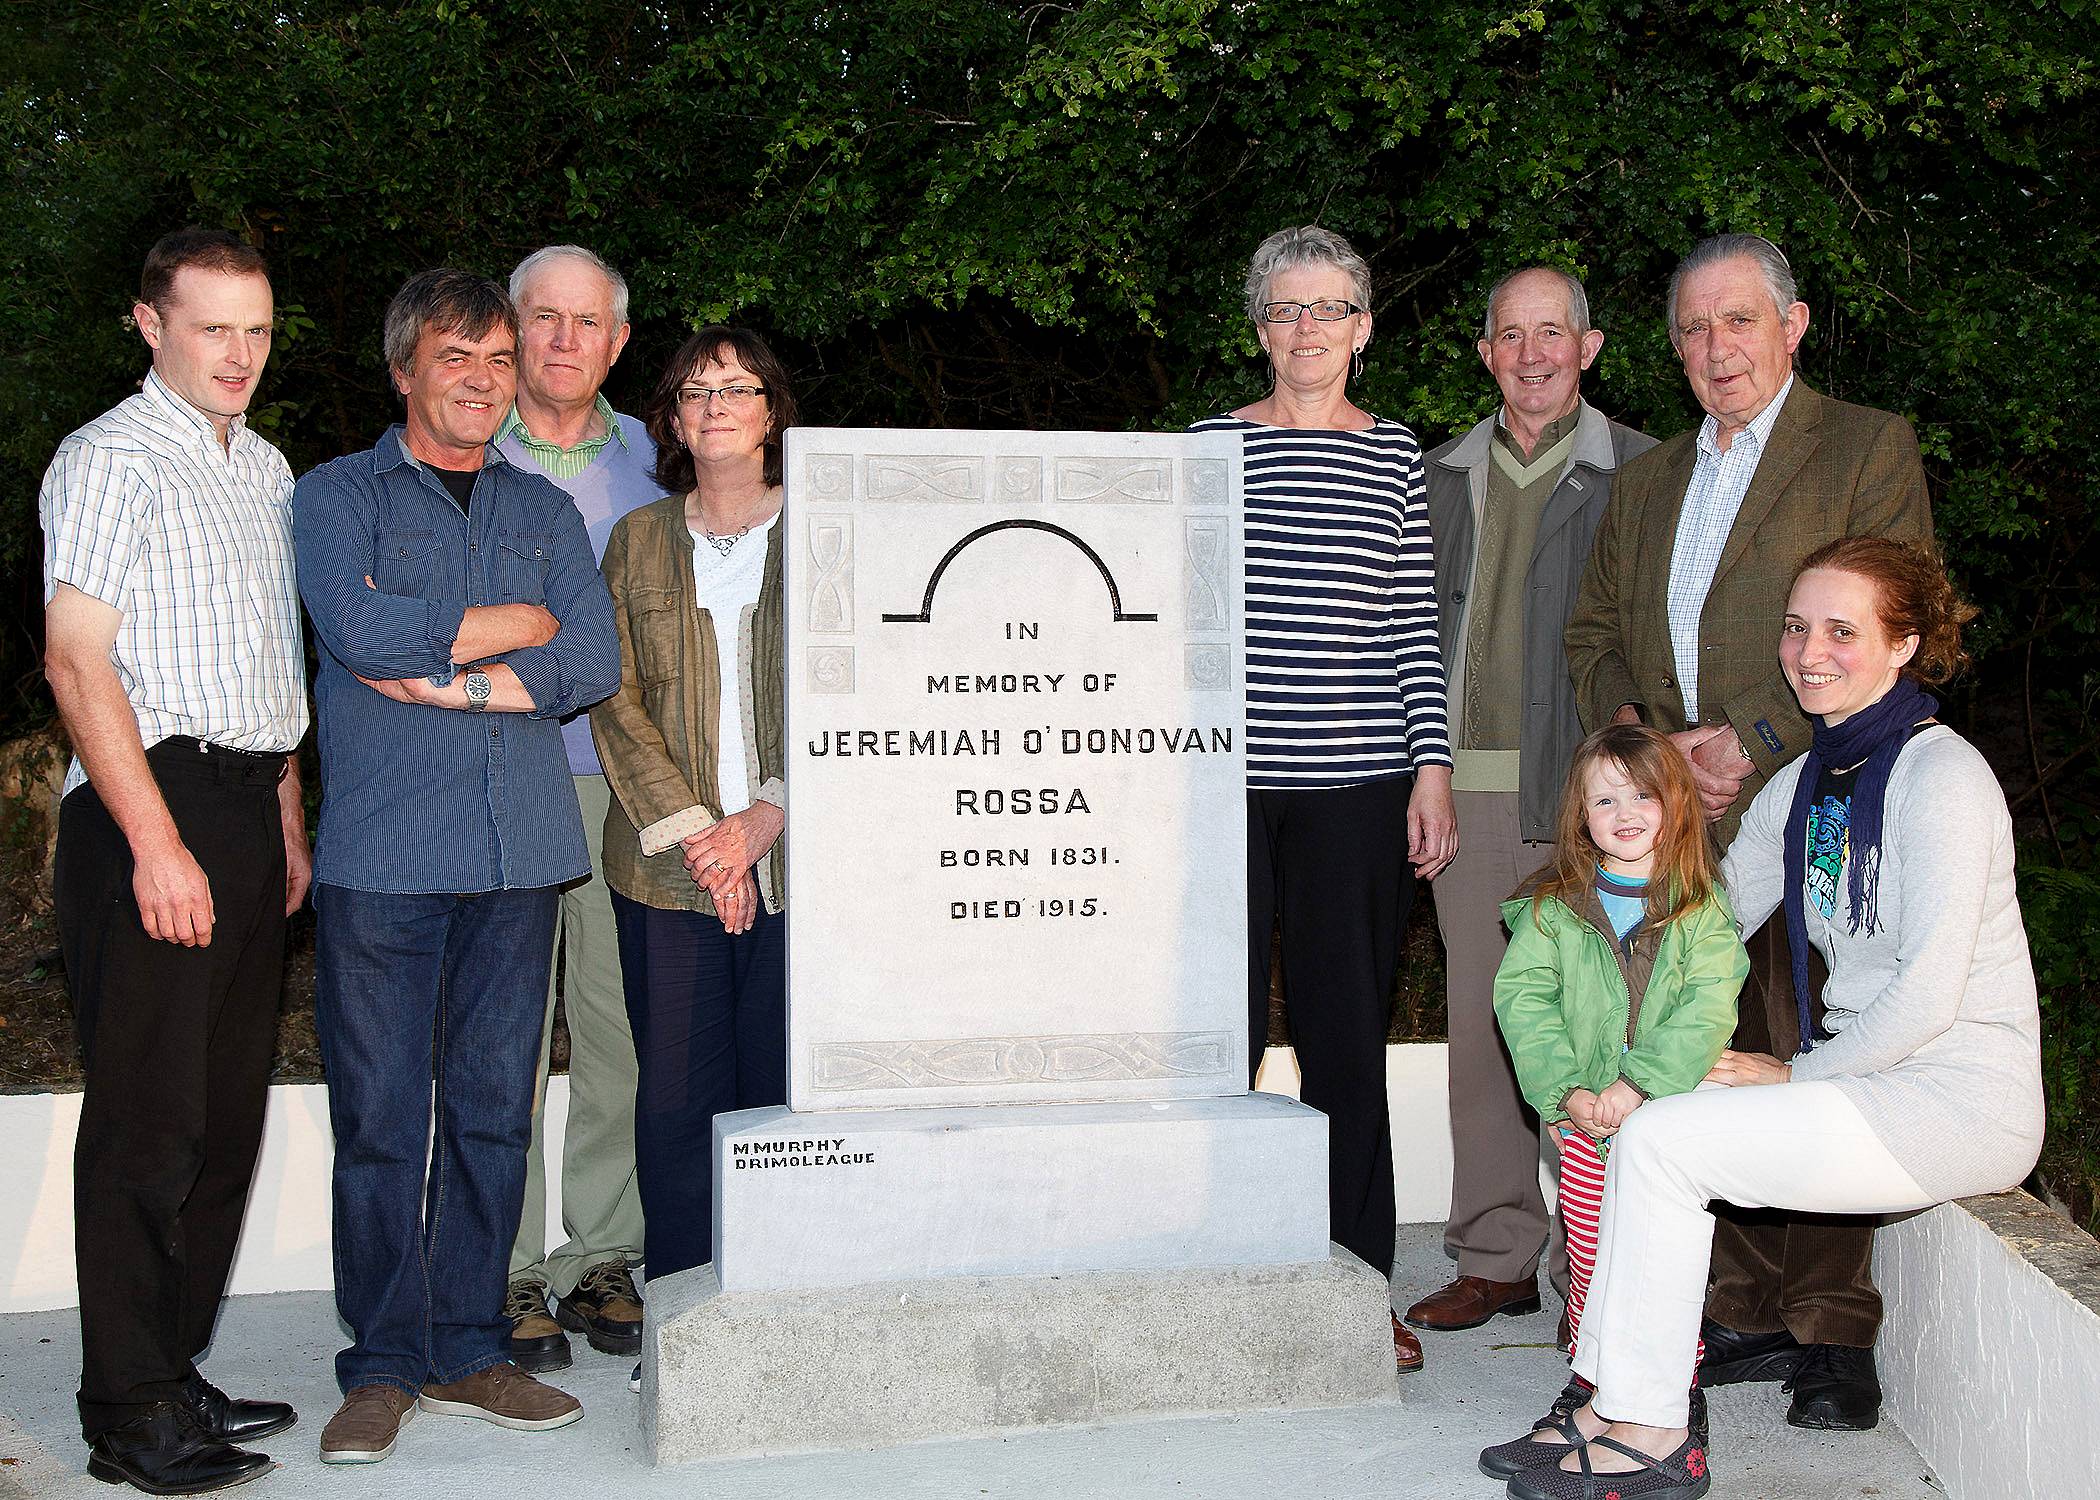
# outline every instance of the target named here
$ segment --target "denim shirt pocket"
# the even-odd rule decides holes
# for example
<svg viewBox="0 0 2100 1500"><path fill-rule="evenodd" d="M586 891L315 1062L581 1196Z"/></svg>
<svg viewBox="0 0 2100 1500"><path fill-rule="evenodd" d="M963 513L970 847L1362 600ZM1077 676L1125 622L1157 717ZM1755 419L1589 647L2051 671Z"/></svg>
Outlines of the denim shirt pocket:
<svg viewBox="0 0 2100 1500"><path fill-rule="evenodd" d="M386 528L376 533L373 557L373 581L381 592L411 598L440 598L437 580L442 543L435 531L429 528Z"/></svg>
<svg viewBox="0 0 2100 1500"><path fill-rule="evenodd" d="M497 538L497 568L494 583L499 601L545 604L545 582L552 556L551 534L540 532L502 531Z"/></svg>

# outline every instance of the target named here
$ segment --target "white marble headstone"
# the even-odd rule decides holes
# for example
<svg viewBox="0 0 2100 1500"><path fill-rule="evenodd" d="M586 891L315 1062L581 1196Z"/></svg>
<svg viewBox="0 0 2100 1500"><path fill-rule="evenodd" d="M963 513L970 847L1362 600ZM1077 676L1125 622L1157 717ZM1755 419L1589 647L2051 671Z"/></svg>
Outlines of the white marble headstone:
<svg viewBox="0 0 2100 1500"><path fill-rule="evenodd" d="M1235 435L1127 435L796 428L786 438L790 1095L795 1111L1214 1096L1245 1091L1247 1050L1239 437Z"/></svg>

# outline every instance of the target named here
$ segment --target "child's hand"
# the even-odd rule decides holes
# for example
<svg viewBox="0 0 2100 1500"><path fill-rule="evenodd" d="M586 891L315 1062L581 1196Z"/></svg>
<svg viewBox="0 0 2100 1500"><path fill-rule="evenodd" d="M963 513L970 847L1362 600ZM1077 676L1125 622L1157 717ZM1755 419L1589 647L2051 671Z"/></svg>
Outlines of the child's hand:
<svg viewBox="0 0 2100 1500"><path fill-rule="evenodd" d="M1570 1092L1563 1104L1563 1108L1570 1122L1592 1138L1600 1138L1605 1132L1600 1129L1597 1118L1599 1096L1585 1088L1578 1088Z"/></svg>
<svg viewBox="0 0 2100 1500"><path fill-rule="evenodd" d="M1597 1099L1596 1115L1602 1134L1616 1133L1636 1107L1645 1102L1642 1094L1622 1078L1610 1085Z"/></svg>

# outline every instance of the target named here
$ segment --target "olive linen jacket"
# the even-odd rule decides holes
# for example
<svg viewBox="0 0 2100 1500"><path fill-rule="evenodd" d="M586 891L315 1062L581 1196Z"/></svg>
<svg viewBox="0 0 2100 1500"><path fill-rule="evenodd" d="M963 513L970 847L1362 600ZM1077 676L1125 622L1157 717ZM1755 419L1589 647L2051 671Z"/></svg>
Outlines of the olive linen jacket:
<svg viewBox="0 0 2100 1500"><path fill-rule="evenodd" d="M621 658L620 687L590 713L593 739L612 793L604 827L602 871L611 889L648 906L713 913L713 902L686 872L677 842L736 810L719 806L716 751L721 715L717 623L697 605L692 536L685 521L685 495L671 495L623 516L609 536L601 566L612 600ZM759 601L743 610L734 630L746 729L745 754L756 797L784 808L784 635L782 569L784 523L770 533ZM767 911L779 913L785 898L785 832L753 869Z"/></svg>
<svg viewBox="0 0 2100 1500"><path fill-rule="evenodd" d="M1711 1070L1736 1027L1738 994L1748 972L1748 957L1725 896L1717 889L1709 900L1658 930L1645 919L1615 942L1595 893L1585 890L1580 912L1550 896L1535 905L1523 890L1502 905L1511 937L1494 983L1494 1007L1524 1098L1548 1124L1566 1118L1565 1099L1578 1087L1598 1094L1622 1077L1649 1099L1688 1092Z"/></svg>
<svg viewBox="0 0 2100 1500"><path fill-rule="evenodd" d="M1849 534L1929 540L1933 532L1926 483L1914 431L1902 417L1821 396L1796 376L1724 546L1700 616L1699 685L1703 721L1731 725L1754 763L1737 800L1714 829L1724 849L1751 800L1778 770L1806 749L1811 730L1778 666L1777 649L1785 602L1798 563L1822 544ZM1564 639L1585 730L1606 724L1622 704L1636 704L1646 722L1669 733L1688 728L1666 613L1670 571L1679 518L1697 457L1696 430L1673 437L1624 464L1596 537Z"/></svg>

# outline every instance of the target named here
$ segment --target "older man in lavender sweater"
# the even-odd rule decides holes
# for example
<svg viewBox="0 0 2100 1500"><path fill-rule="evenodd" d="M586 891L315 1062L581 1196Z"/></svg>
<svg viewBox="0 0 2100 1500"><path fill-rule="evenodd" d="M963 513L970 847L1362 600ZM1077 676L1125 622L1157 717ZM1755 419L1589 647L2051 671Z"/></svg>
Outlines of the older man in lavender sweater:
<svg viewBox="0 0 2100 1500"><path fill-rule="evenodd" d="M559 1370L572 1362L566 1329L582 1333L595 1350L628 1358L639 1354L643 1313L629 1268L641 1256L643 1221L634 1160L635 1055L626 1012L612 911L601 876L601 838L609 794L584 714L562 725L594 876L562 892L555 938L559 979L549 980L522 1219L512 1251L506 1313L512 1323L510 1358L529 1371ZM619 517L665 493L654 479L655 446L638 419L615 412L600 389L628 340L628 287L620 274L590 250L572 244L538 249L519 264L509 281L521 322L516 401L496 445L511 462L544 474L568 494L581 514L596 557ZM563 994L570 1042L569 1107L561 1162L563 1246L547 1250L543 1113L556 988Z"/></svg>

